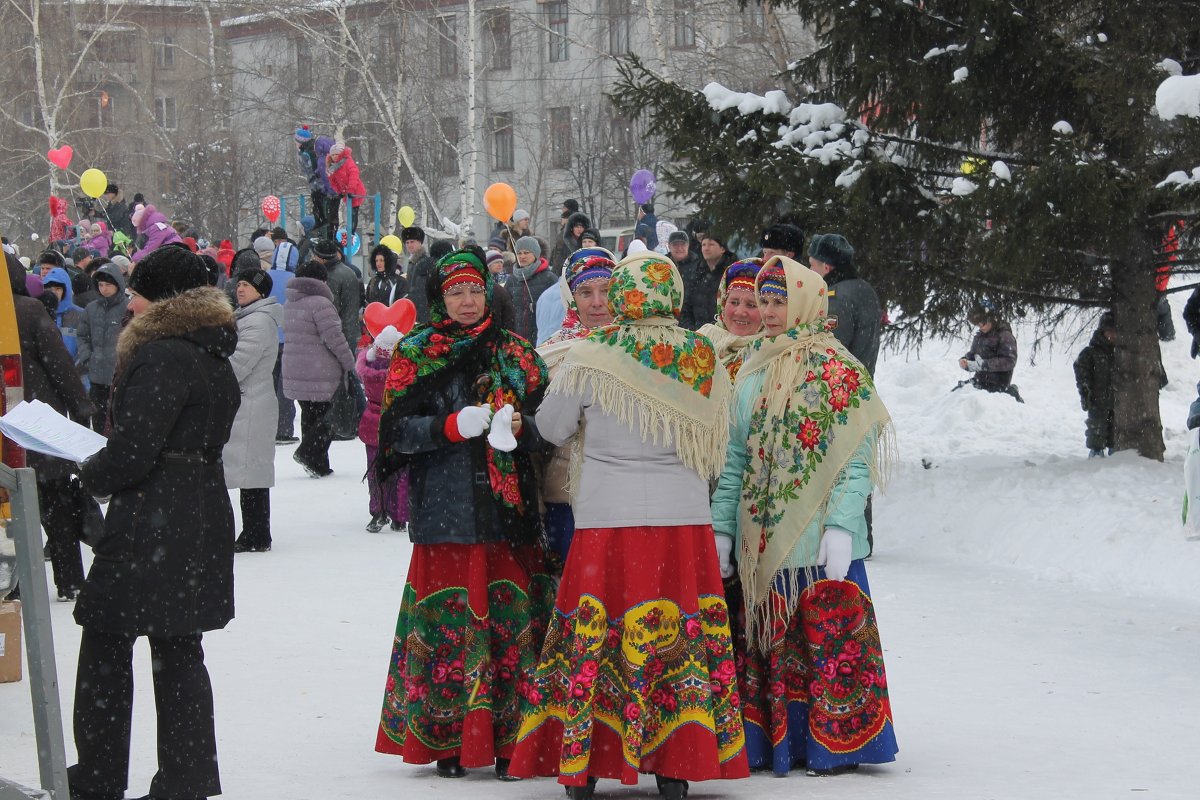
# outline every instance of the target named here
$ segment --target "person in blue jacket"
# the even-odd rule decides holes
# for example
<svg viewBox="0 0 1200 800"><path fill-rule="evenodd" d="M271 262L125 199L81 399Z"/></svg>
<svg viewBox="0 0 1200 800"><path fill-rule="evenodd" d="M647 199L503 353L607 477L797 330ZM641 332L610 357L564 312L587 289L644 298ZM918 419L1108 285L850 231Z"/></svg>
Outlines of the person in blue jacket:
<svg viewBox="0 0 1200 800"><path fill-rule="evenodd" d="M868 555L866 501L880 472L880 455L890 441L891 421L868 372L831 333L827 285L818 274L787 257L772 256L755 278L765 334L751 345L735 385L726 462L712 500L713 524L723 577L738 576L739 585L732 587L730 609L741 608L733 629L749 765L784 775L798 765L817 776L853 770L860 764L892 762L897 752L881 645L863 559Z"/></svg>
<svg viewBox="0 0 1200 800"><path fill-rule="evenodd" d="M71 278L63 267L55 267L43 279L43 284L46 291L55 295L59 299L54 315L55 322L63 336L64 343L73 359L78 352L78 342L77 331L84 318L84 310L75 304Z"/></svg>

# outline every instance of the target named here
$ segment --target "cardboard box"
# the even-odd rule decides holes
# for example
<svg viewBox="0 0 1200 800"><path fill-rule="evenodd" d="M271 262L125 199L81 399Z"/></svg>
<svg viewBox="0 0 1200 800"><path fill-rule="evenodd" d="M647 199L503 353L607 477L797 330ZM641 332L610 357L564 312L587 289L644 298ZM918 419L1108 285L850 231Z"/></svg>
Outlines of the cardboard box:
<svg viewBox="0 0 1200 800"><path fill-rule="evenodd" d="M0 602L0 683L22 681L21 606L19 600L10 602Z"/></svg>

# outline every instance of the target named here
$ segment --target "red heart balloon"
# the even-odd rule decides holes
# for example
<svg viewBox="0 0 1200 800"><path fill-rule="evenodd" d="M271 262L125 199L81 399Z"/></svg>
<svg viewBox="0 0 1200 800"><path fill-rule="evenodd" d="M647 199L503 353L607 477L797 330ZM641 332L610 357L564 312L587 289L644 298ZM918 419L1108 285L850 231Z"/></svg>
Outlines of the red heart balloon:
<svg viewBox="0 0 1200 800"><path fill-rule="evenodd" d="M401 334L407 335L414 326L416 317L415 305L408 298L400 298L389 307L379 302L372 302L365 308L364 319L368 332L374 337L381 331L389 325L396 327Z"/></svg>
<svg viewBox="0 0 1200 800"><path fill-rule="evenodd" d="M63 145L61 147L48 151L47 156L48 160L60 169L67 169L73 157L73 148L69 145Z"/></svg>

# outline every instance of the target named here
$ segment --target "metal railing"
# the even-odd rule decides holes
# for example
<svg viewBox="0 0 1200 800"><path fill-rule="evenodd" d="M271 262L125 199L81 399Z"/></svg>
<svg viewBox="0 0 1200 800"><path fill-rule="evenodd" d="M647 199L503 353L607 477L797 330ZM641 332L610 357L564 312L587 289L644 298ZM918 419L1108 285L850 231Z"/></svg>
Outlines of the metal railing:
<svg viewBox="0 0 1200 800"><path fill-rule="evenodd" d="M11 513L4 534L15 541L16 572L21 593L21 604L38 759L41 789L29 789L0 776L0 800L30 800L34 799L69 800L64 735L50 611L50 601L42 552L39 504L34 470L30 468L13 469L0 463L0 484L9 494Z"/></svg>

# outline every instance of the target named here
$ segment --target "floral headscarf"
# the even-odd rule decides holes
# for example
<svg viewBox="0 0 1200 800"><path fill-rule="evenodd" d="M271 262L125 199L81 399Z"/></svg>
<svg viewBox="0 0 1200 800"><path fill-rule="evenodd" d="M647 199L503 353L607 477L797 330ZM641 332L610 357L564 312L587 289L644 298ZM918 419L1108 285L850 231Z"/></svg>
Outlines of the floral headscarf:
<svg viewBox="0 0 1200 800"><path fill-rule="evenodd" d="M541 400L547 381L546 366L526 340L502 329L491 314L494 281L478 248L467 248L449 253L438 262L432 279L440 287L449 279L467 269L475 282L483 281L488 306L482 319L468 328L451 319L440 290L430 304L430 324L419 326L399 342L391 361L385 386L379 436L380 452L376 467L383 478L405 465L412 455L397 452L390 448L396 437L390 431L402 417L430 412L426 405L440 387L464 373L474 382L478 403L490 402L495 408L511 403L517 411L534 411ZM502 509L512 516L507 527L528 533L537 508L528 508L524 499L533 495L519 484L525 482L517 459L527 459L523 454L497 451L482 437L471 441L485 447L492 492Z"/></svg>
<svg viewBox="0 0 1200 800"><path fill-rule="evenodd" d="M869 436L876 445L871 460L872 477L879 483L881 455L890 444L890 415L876 393L871 376L829 331L827 285L821 277L790 258L775 256L764 265L757 278L760 291L765 280L786 286L788 330L776 336L765 336L750 345L750 353L739 375L739 384L761 371L763 388L753 403L746 449L751 457L743 477L738 515L742 536L738 564L745 596L750 638L765 641L780 614L791 617L800 591L787 591L792 606L784 609L767 601L772 585L783 572L785 580L798 581L795 570L784 570L784 563L799 544L805 551L805 563L815 564L819 539L804 538L811 522L826 510L839 475Z"/></svg>
<svg viewBox="0 0 1200 800"><path fill-rule="evenodd" d="M723 466L731 385L725 370L719 369L712 344L706 337L679 327L675 318L682 306L682 280L674 263L654 252L641 252L624 258L614 269L608 295L615 322L591 331L569 351L548 391L566 393L579 392L589 383L598 406L640 434L643 440L665 445L673 444L682 462L706 478L715 477Z"/></svg>
<svg viewBox="0 0 1200 800"><path fill-rule="evenodd" d="M719 286L717 299L718 315L716 321L700 327L698 332L710 338L714 345L718 358L725 366L731 378L735 379L744 361L749 344L762 336L761 330L753 334L738 336L729 331L723 319L725 304L732 284L736 285L748 283L750 291L754 291L757 276L763 262L758 258L749 258L732 263L725 271Z"/></svg>

